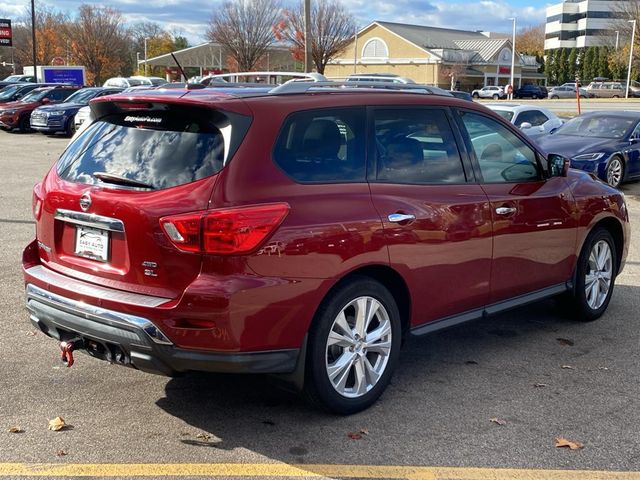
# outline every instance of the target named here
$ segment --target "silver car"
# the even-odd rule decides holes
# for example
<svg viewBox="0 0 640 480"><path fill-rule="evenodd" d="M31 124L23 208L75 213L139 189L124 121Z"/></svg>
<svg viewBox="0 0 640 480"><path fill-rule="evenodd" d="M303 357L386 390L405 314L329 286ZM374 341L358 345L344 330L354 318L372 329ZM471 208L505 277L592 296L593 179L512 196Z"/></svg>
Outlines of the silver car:
<svg viewBox="0 0 640 480"><path fill-rule="evenodd" d="M576 90L575 86L566 86L562 85L564 86L553 87L549 89L548 96L549 99L555 99L576 98ZM592 98L594 94L592 94L584 88L579 87L580 98Z"/></svg>
<svg viewBox="0 0 640 480"><path fill-rule="evenodd" d="M471 96L475 99L482 98L490 98L496 100L504 98L507 96L502 86L485 86L485 87L473 91Z"/></svg>

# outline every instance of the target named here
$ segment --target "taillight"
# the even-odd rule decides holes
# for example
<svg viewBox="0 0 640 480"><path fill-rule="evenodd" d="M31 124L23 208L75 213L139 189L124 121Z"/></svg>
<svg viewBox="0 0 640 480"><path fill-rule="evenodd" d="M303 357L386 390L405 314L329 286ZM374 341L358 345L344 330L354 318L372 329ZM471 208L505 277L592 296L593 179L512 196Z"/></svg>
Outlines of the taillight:
<svg viewBox="0 0 640 480"><path fill-rule="evenodd" d="M165 233L176 247L184 251L211 254L241 254L248 253L260 246L283 221L289 210L289 205L285 203L275 203L262 205L194 212L185 214L160 218L160 223Z"/></svg>
<svg viewBox="0 0 640 480"><path fill-rule="evenodd" d="M42 212L42 184L38 182L34 187L32 195L32 209L35 220L39 220Z"/></svg>

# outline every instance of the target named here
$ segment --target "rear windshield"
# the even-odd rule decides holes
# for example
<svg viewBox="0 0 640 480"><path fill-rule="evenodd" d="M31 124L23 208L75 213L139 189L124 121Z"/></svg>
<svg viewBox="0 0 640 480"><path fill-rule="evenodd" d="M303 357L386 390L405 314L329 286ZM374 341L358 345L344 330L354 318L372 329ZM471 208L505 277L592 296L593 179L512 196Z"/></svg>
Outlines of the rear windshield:
<svg viewBox="0 0 640 480"><path fill-rule="evenodd" d="M151 189L164 189L192 182L219 172L232 156L242 140L250 122L249 118L241 115L210 110L197 112L192 109L187 112L183 110L177 112L172 110L143 112L137 111L106 116L93 123L72 141L57 164L57 173L61 178L78 183L101 184L105 181L105 175L130 180L129 184ZM119 182L125 187L127 182Z"/></svg>

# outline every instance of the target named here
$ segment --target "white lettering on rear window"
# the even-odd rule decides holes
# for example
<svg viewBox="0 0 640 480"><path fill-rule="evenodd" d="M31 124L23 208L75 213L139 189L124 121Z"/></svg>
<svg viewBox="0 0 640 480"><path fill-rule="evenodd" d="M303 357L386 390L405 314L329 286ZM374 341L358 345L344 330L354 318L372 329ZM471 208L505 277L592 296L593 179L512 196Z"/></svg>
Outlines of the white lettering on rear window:
<svg viewBox="0 0 640 480"><path fill-rule="evenodd" d="M125 123L126 122L135 122L156 123L162 123L163 119L162 118L152 117L132 116L128 116L124 118Z"/></svg>

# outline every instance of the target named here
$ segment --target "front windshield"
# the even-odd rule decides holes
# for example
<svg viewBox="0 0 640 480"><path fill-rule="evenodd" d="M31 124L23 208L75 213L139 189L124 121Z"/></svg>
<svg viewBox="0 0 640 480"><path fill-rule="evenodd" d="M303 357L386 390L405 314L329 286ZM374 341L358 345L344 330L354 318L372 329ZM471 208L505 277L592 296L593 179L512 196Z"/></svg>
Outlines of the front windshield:
<svg viewBox="0 0 640 480"><path fill-rule="evenodd" d="M514 113L512 111L495 109L494 112L496 113L506 120L510 122L513 117Z"/></svg>
<svg viewBox="0 0 640 480"><path fill-rule="evenodd" d="M21 100L23 102L32 102L41 100L48 92L50 90L35 90L24 96Z"/></svg>
<svg viewBox="0 0 640 480"><path fill-rule="evenodd" d="M65 100L65 103L73 103L86 105L99 91L91 89L83 89L76 92L70 96Z"/></svg>
<svg viewBox="0 0 640 480"><path fill-rule="evenodd" d="M555 133L556 134L583 137L612 138L623 138L628 131L637 121L631 118L611 115L597 115L599 116L579 117L573 118L559 128Z"/></svg>
<svg viewBox="0 0 640 480"><path fill-rule="evenodd" d="M0 91L0 99L5 99L10 98L23 86L16 85L12 85L6 87Z"/></svg>
<svg viewBox="0 0 640 480"><path fill-rule="evenodd" d="M148 85L152 85L151 84L148 80L144 79L130 78L128 80L130 86Z"/></svg>
<svg viewBox="0 0 640 480"><path fill-rule="evenodd" d="M21 77L20 75L12 75L7 77L2 81L9 81L7 82L15 81L19 81Z"/></svg>

